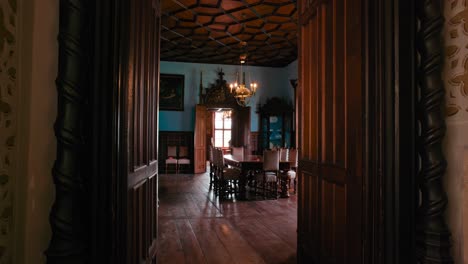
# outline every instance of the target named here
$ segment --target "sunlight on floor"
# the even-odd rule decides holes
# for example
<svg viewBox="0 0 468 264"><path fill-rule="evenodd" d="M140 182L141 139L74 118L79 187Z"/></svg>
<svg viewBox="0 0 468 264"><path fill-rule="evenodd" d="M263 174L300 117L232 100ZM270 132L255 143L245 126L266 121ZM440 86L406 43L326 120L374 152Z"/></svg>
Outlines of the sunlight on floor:
<svg viewBox="0 0 468 264"><path fill-rule="evenodd" d="M168 174L160 175L159 188L160 205L159 210L159 244L158 263L257 263L296 263L297 230L297 199L294 194L289 198L266 200L259 198L252 201L219 200L210 188L208 174L186 174L182 175Z"/></svg>

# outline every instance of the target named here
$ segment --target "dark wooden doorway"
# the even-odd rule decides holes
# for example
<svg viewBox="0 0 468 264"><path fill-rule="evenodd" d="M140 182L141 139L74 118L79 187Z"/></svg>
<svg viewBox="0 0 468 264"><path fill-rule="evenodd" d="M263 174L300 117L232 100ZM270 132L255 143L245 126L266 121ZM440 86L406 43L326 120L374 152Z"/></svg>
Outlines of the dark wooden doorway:
<svg viewBox="0 0 468 264"><path fill-rule="evenodd" d="M450 263L449 236L443 217L446 201L441 182L446 164L440 147L445 127L439 111L443 95L440 77L442 47L438 38L442 27L441 9L437 0L419 0L415 2L383 0L326 0L322 1L299 1L302 44L301 61L310 60L308 69L302 63L298 94L298 109L304 109L299 116L299 144L302 148L299 176L301 181L298 252L301 261L375 263L431 262ZM46 253L49 263L154 263L157 219L157 121L156 117L159 63L159 1L104 0L100 1L60 0L59 72L57 82L59 93L58 113L56 125L57 155L53 173L56 186L56 199L51 212L52 239ZM347 213L341 219L338 214L340 207ZM334 26L339 23L346 23L345 29ZM359 144L349 145L350 140L355 140ZM418 21L420 38L416 37ZM416 46L420 59L418 64ZM314 132L313 125L320 129ZM416 116L417 103L420 107Z"/></svg>
<svg viewBox="0 0 468 264"><path fill-rule="evenodd" d="M158 118L160 15L159 0L106 0L100 1L67 0L60 1L59 70L57 84L59 92L59 104L56 128L58 143L54 174L56 189L56 198L51 214L52 238L46 254L48 263L156 263L157 246L158 148Z"/></svg>

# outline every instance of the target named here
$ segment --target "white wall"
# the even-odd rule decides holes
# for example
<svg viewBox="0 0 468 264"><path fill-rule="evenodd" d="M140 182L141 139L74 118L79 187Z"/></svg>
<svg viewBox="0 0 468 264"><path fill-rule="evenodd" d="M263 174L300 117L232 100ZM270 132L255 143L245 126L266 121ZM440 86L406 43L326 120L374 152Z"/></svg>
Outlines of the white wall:
<svg viewBox="0 0 468 264"><path fill-rule="evenodd" d="M444 37L445 41L445 62L443 75L446 92L446 117L447 131L444 143L444 150L448 164L447 170L444 181L445 187L449 201L446 213L446 217L447 223L452 234L452 252L456 263L468 263L468 224L468 191L466 187L468 183L467 169L468 159L468 50L466 45L468 42L468 33L464 29L468 20L466 1L444 1L445 23Z"/></svg>
<svg viewBox="0 0 468 264"><path fill-rule="evenodd" d="M49 220L49 213L54 197L54 187L51 173L56 151L56 141L53 130L53 126L57 113L57 95L55 81L57 75L58 59L58 45L57 41L58 29L59 0L18 0L19 12L20 58L18 74L21 102L19 125L21 133L19 139L20 156L22 161L18 181L16 196L17 208L16 214L18 227L16 231L17 235L15 259L14 263L45 263L45 257L44 252L48 245L51 235Z"/></svg>

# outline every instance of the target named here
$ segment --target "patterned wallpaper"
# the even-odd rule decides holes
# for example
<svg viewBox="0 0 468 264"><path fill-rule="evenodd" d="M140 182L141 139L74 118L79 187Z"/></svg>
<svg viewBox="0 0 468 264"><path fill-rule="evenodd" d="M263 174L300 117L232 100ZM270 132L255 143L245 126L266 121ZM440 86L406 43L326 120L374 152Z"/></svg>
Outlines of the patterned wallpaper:
<svg viewBox="0 0 468 264"><path fill-rule="evenodd" d="M14 190L13 181L15 165L14 164L15 148L16 146L15 139L17 132L16 120L17 116L17 111L16 70L17 66L16 43L16 0L0 0L0 264L7 263L12 263L11 248L13 224L12 217L13 213L12 202L12 191Z"/></svg>
<svg viewBox="0 0 468 264"><path fill-rule="evenodd" d="M446 217L447 223L452 234L452 246L451 250L455 263L467 263L464 259L464 252L467 248L468 237L464 236L463 231L468 228L465 209L468 201L467 191L463 179L464 175L463 156L464 150L468 145L468 140L466 137L468 130L468 0L444 0L444 6L445 28L444 32L445 50L445 59L443 76L446 93L446 121L447 127L446 136L444 140L444 150L448 163L447 171L444 180L444 184L449 201L446 213Z"/></svg>
<svg viewBox="0 0 468 264"><path fill-rule="evenodd" d="M468 120L468 0L446 0L444 8L446 22L444 35L445 43L445 60L444 75L446 94L446 114L450 120L455 119Z"/></svg>

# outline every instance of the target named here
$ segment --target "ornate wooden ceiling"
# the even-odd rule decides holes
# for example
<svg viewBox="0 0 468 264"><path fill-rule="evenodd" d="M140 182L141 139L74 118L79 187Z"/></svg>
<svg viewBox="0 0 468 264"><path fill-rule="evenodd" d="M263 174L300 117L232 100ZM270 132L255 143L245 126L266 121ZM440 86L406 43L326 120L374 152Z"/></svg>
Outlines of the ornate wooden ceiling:
<svg viewBox="0 0 468 264"><path fill-rule="evenodd" d="M248 53L247 64L252 65L276 67L286 66L297 58L297 12L295 0L162 0L162 19L161 60L170 61L227 64L239 64L240 53ZM246 46L241 45L242 42L247 42Z"/></svg>

